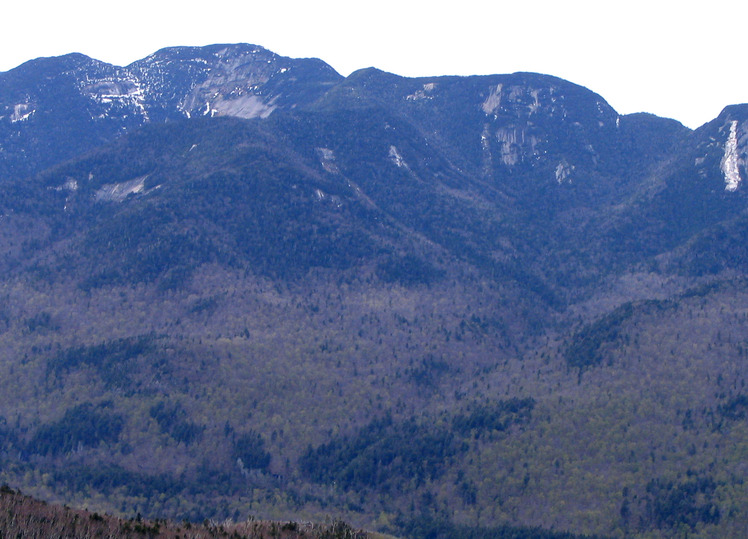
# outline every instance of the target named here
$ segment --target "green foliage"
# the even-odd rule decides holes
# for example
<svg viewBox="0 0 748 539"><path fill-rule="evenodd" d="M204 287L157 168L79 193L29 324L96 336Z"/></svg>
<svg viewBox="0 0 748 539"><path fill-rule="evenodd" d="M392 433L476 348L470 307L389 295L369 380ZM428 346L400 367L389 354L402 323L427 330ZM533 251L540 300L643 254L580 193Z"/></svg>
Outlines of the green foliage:
<svg viewBox="0 0 748 539"><path fill-rule="evenodd" d="M601 364L607 353L615 350L616 346L626 341L627 337L625 323L635 315L659 315L678 306L678 299L669 300L647 300L633 303L626 302L601 318L584 326L572 335L570 342L564 347L562 354L567 364L571 367L579 369L580 373L585 369Z"/></svg>
<svg viewBox="0 0 748 539"><path fill-rule="evenodd" d="M190 306L189 311L196 314L201 313L206 313L210 314L216 309L220 301L220 297L216 296L212 296L205 298L201 298L197 300Z"/></svg>
<svg viewBox="0 0 748 539"><path fill-rule="evenodd" d="M41 312L25 320L25 323L29 332L33 333L39 331L47 330L51 331L55 331L59 329L59 325L53 321L50 313L46 312Z"/></svg>
<svg viewBox="0 0 748 539"><path fill-rule="evenodd" d="M468 413L455 416L453 420L453 429L464 436L471 433L479 434L492 431L504 431L516 424L526 424L530 419L536 401L532 398L514 398L493 403L475 405Z"/></svg>
<svg viewBox="0 0 748 539"><path fill-rule="evenodd" d="M742 240L748 233L748 220L744 215L740 214L701 232L690 241L687 249L677 260L678 267L682 273L698 276L716 275L729 270L737 271L743 274L748 270L748 249Z"/></svg>
<svg viewBox="0 0 748 539"><path fill-rule="evenodd" d="M602 536L578 534L552 531L536 527L509 526L491 527L460 525L436 516L423 515L413 519L399 519L393 532L412 539L603 539Z"/></svg>
<svg viewBox="0 0 748 539"><path fill-rule="evenodd" d="M155 419L162 431L166 433L178 442L188 445L198 440L202 435L205 428L195 424L187 419L187 413L179 403L173 402L160 401L151 407L149 412L151 417Z"/></svg>
<svg viewBox="0 0 748 539"><path fill-rule="evenodd" d="M227 474L215 470L207 469L192 478L177 478L170 474L160 473L155 474L137 473L117 465L100 464L95 466L70 465L56 469L51 472L58 484L63 486L71 492L77 492L88 489L94 489L109 497L118 492L133 498L155 499L165 495L174 498L191 495L214 495L220 489L225 492L232 493L236 492L236 487ZM201 515L210 516L215 507L205 507Z"/></svg>
<svg viewBox="0 0 748 539"><path fill-rule="evenodd" d="M81 187L70 202L78 209L67 222L88 223L79 239L85 257L96 262L86 269L79 286L86 291L112 284L157 281L163 291L183 288L198 265L213 262L251 268L254 273L285 279L299 278L315 267L345 269L380 253L378 235L384 228L375 221L375 212L360 205L349 188L310 172L308 166L302 166L294 147L281 146L275 135L256 123L224 119L216 122L194 121L164 126L168 133L147 127L117 146L91 155L82 162L69 164L38 180L46 184L60 182L62 178L77 178ZM145 186L154 192L120 202L92 202L95 194L106 182L128 181L148 174ZM143 144L149 148L148 152L139 151ZM200 150L188 151L193 143ZM175 155L185 155L186 159L175 159Z"/></svg>
<svg viewBox="0 0 748 539"><path fill-rule="evenodd" d="M740 420L745 419L748 415L748 395L742 394L742 393L729 398L725 403L721 404L717 407L717 413L723 417L730 420Z"/></svg>
<svg viewBox="0 0 748 539"><path fill-rule="evenodd" d="M138 357L151 352L156 348L154 335L143 335L106 341L101 344L77 347L64 350L52 358L47 363L47 372L58 376L63 373L85 366L94 369L108 386L127 386L130 382L132 371L132 361Z"/></svg>
<svg viewBox="0 0 748 539"><path fill-rule="evenodd" d="M441 475L449 459L457 455L462 448L449 430L417 422L414 418L397 423L390 415L373 421L349 437L340 437L320 446L315 449L309 448L299 461L300 468L311 480L322 483L336 483L342 488L359 490L373 488L384 490L398 491L418 485L429 479Z"/></svg>
<svg viewBox="0 0 748 539"><path fill-rule="evenodd" d="M271 459L271 455L264 449L265 445L265 441L261 434L254 431L250 431L237 437L233 446L233 457L236 459L241 459L242 465L245 469L265 469L269 466Z"/></svg>
<svg viewBox="0 0 748 539"><path fill-rule="evenodd" d="M634 306L630 303L626 303L609 314L577 331L573 336L563 352L563 356L569 366L581 370L598 365L604 360L605 346L614 346L616 342L622 335L622 324L634 314Z"/></svg>
<svg viewBox="0 0 748 539"><path fill-rule="evenodd" d="M102 443L112 444L117 441L124 425L124 418L111 410L111 403L103 403L96 405L89 403L84 403L66 411L62 418L55 422L40 426L25 448L30 454L47 455L58 455L68 453L80 447L95 447Z"/></svg>
<svg viewBox="0 0 748 539"><path fill-rule="evenodd" d="M429 284L443 277L445 272L438 269L427 261L412 254L407 254L401 257L392 256L379 263L376 268L377 276L385 282L392 283L396 282L405 286L411 286L421 284Z"/></svg>
<svg viewBox="0 0 748 539"><path fill-rule="evenodd" d="M6 419L2 416L0 416L0 459L18 446L18 440L15 432L7 424Z"/></svg>
<svg viewBox="0 0 748 539"><path fill-rule="evenodd" d="M441 378L449 373L450 367L448 363L440 359L435 358L433 355L428 355L412 366L409 366L405 372L408 378L414 383L419 386L429 388L435 388Z"/></svg>
<svg viewBox="0 0 748 539"><path fill-rule="evenodd" d="M718 524L722 515L714 499L715 490L717 485L711 477L694 477L682 482L676 483L660 479L652 479L646 486L646 512L650 525L660 528L676 528L681 525L685 525L693 529L700 523L709 524Z"/></svg>

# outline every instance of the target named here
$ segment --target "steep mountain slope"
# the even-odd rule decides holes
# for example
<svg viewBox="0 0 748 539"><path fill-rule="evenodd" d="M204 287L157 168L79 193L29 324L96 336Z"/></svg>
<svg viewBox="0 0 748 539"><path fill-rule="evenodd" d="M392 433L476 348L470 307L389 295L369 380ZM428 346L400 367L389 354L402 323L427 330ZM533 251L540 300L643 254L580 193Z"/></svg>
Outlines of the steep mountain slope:
<svg viewBox="0 0 748 539"><path fill-rule="evenodd" d="M79 54L73 54L57 58L44 58L31 61L13 70L0 74L0 178L22 177L84 152L118 136L122 131L142 124L142 112L138 106L142 97L140 89L132 81L117 88L113 81L111 91L121 94L117 100L102 96L87 95L86 89L90 79L115 81L127 79L125 70L89 58Z"/></svg>
<svg viewBox="0 0 748 539"><path fill-rule="evenodd" d="M181 116L230 116L242 118L267 117L274 111L302 106L314 101L333 85L343 79L330 66L317 59L292 59L279 56L257 45L214 45L206 47L184 47L163 49L144 59L133 63L127 68L136 78L144 83L146 95L144 105L149 116L154 122Z"/></svg>
<svg viewBox="0 0 748 539"><path fill-rule="evenodd" d="M616 536L740 536L748 522L744 463L746 432L745 249L746 110L737 105L697 131L646 114L619 116L598 94L559 79L537 74L409 79L367 68L343 80L321 61L283 59L255 46L166 49L122 69L77 56L34 61L0 76L5 177L0 195L0 339L0 478L46 499L179 519L340 515L356 525L412 536L432 536L435 527L469 536L506 523ZM45 79L54 90L35 89L25 110L22 91Z"/></svg>
<svg viewBox="0 0 748 539"><path fill-rule="evenodd" d="M202 48L186 47L164 49L127 67L116 67L79 54L33 60L0 75L0 179L26 176L108 142L131 129L149 122L159 122L200 115L224 115L246 118L267 116L276 109L292 108L313 101L342 78L330 66L318 60L285 58L257 46L243 45L216 45Z"/></svg>
<svg viewBox="0 0 748 539"><path fill-rule="evenodd" d="M677 152L660 163L655 171L632 196L611 213L612 227L605 233L611 242L625 238L620 247L635 256L650 256L668 251L711 229L721 222L729 222L741 215L746 207L746 193L740 184L746 173L741 156L745 149L745 141L739 141L730 128L734 125L737 132L741 116L739 109L727 108L718 118L702 127L687 138Z"/></svg>

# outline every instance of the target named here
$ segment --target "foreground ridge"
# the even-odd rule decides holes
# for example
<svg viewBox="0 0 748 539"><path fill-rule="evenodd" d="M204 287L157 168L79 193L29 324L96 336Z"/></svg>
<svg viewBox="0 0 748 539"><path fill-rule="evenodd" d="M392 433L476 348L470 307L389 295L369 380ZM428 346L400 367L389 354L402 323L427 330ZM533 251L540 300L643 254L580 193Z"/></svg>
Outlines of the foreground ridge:
<svg viewBox="0 0 748 539"><path fill-rule="evenodd" d="M205 539L221 537L263 539L267 538L302 539L306 538L313 539L337 538L344 539L363 539L375 536L366 532L355 530L342 521L335 521L331 524L320 524L289 522L283 523L250 519L239 523L228 521L222 523L206 520L201 524L185 521L181 523L161 519L151 520L138 517L125 519L110 515L46 503L3 485L0 489L0 537L15 537L19 539L28 537L105 538L178 538Z"/></svg>

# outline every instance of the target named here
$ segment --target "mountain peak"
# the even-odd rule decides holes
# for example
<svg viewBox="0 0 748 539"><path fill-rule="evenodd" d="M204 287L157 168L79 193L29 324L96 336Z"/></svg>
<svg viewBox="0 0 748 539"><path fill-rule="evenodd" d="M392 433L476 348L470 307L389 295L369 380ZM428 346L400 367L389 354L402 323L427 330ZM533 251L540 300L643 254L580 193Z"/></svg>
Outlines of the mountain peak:
<svg viewBox="0 0 748 539"><path fill-rule="evenodd" d="M233 44L216 44L205 46L178 46L162 48L142 59L134 62L127 67L131 67L146 63L152 63L156 61L200 61L211 60L214 58L220 59L250 56L263 56L276 57L276 54L260 46L246 43L237 43Z"/></svg>

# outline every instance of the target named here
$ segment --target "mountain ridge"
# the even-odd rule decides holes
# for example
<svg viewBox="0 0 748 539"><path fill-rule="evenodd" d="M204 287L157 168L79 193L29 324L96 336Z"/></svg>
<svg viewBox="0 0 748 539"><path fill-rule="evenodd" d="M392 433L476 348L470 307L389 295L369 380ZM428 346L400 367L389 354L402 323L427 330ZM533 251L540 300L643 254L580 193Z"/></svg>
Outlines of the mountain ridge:
<svg viewBox="0 0 748 539"><path fill-rule="evenodd" d="M370 68L342 77L321 61L284 58L252 45L168 48L120 69L78 55L29 63L22 71L0 73L0 380L0 480L40 497L130 514L190 520L337 516L363 528L416 537L483 536L507 525L619 537L740 537L748 520L744 465L748 253L745 249L748 114L744 105L732 106L696 131L651 114L620 115L593 91L554 77L529 73L472 77L405 78Z"/></svg>

